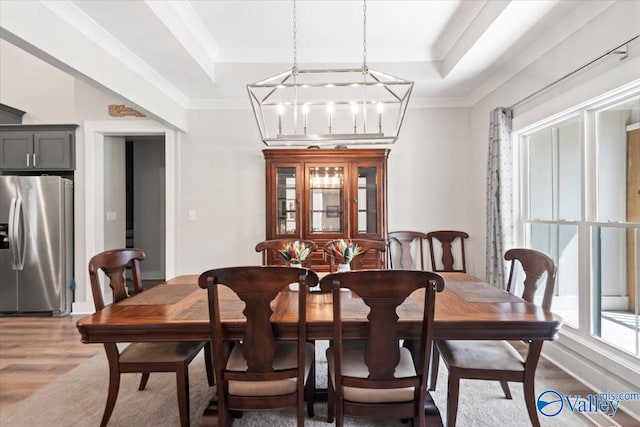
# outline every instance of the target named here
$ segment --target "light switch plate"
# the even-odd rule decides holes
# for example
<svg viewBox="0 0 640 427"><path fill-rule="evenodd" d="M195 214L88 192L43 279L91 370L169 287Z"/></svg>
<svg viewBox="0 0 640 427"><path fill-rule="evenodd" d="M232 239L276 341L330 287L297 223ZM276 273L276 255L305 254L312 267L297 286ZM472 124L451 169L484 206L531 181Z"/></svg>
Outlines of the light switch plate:
<svg viewBox="0 0 640 427"><path fill-rule="evenodd" d="M106 220L109 221L116 221L117 219L117 213L114 211L107 211L106 214Z"/></svg>

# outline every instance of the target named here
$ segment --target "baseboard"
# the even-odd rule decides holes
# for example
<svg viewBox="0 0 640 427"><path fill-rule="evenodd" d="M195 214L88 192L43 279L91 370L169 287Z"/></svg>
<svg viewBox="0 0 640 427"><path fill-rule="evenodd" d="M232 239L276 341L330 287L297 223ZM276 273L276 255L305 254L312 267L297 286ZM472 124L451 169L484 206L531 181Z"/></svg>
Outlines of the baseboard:
<svg viewBox="0 0 640 427"><path fill-rule="evenodd" d="M93 303L89 302L73 302L72 304L72 308L71 315L80 315L93 314L95 311Z"/></svg>
<svg viewBox="0 0 640 427"><path fill-rule="evenodd" d="M164 280L165 278L164 272L160 271L145 271L143 272L142 273L142 280Z"/></svg>
<svg viewBox="0 0 640 427"><path fill-rule="evenodd" d="M637 392L638 388L640 373L632 368L624 361L619 360L586 340L582 337L578 339L562 333L558 341L545 343L543 350L543 355L561 369L574 377L598 393L612 391L616 393L625 392ZM620 401L620 408L640 422L640 400L633 401Z"/></svg>

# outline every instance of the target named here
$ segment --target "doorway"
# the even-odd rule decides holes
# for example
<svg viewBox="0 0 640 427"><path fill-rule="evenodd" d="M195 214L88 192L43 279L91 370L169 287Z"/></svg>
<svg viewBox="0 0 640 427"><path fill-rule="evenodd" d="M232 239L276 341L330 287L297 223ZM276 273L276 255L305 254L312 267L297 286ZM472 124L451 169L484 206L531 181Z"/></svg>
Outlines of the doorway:
<svg viewBox="0 0 640 427"><path fill-rule="evenodd" d="M126 201L125 230L126 247L134 247L142 249L147 257L140 267L143 281L150 284L157 283L165 279L165 196L165 140L164 135L155 135L151 136L125 136L125 197Z"/></svg>
<svg viewBox="0 0 640 427"><path fill-rule="evenodd" d="M142 249L145 254L145 260L140 265L142 279L146 285L152 285L165 279L164 253L165 241L164 211L165 175L165 143L163 135L148 135L120 136L113 135L104 137L104 208L105 214L104 243L105 249L128 247Z"/></svg>
<svg viewBox="0 0 640 427"><path fill-rule="evenodd" d="M72 313L90 313L94 311L90 284L86 275L86 266L89 259L95 254L105 250L105 210L104 204L105 180L104 148L106 139L112 135L147 136L164 136L164 190L163 199L165 208L162 213L163 217L164 237L164 276L175 277L179 261L176 257L176 246L177 242L176 229L178 210L176 203L177 164L179 135L176 131L154 121L133 119L124 121L109 120L105 121L85 121L84 126L84 161L78 169L79 178L84 184L77 193L76 206L77 220L75 226L75 235L76 245L84 256L80 256L76 259L75 268L77 286ZM123 233L123 247L126 243L125 234ZM125 172L123 163L123 177Z"/></svg>

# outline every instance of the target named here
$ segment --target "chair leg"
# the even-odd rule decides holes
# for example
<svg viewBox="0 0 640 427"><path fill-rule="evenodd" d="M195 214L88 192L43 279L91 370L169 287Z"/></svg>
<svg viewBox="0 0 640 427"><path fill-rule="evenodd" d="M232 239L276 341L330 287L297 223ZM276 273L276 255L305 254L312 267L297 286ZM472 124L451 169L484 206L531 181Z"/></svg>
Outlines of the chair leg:
<svg viewBox="0 0 640 427"><path fill-rule="evenodd" d="M532 427L540 427L536 405L535 390L533 378L529 381L525 380L523 384L525 402Z"/></svg>
<svg viewBox="0 0 640 427"><path fill-rule="evenodd" d="M335 392L332 383L332 379L329 377L327 380L328 384L327 385L327 423L333 423L335 418Z"/></svg>
<svg viewBox="0 0 640 427"><path fill-rule="evenodd" d="M212 346L210 341L208 341L204 348L205 365L208 383L209 386L211 387L215 385L215 381L213 369L213 363Z"/></svg>
<svg viewBox="0 0 640 427"><path fill-rule="evenodd" d="M176 368L176 383L178 404L181 426L184 427L189 427L190 423L189 385L188 374L188 365L185 363L180 363Z"/></svg>
<svg viewBox="0 0 640 427"><path fill-rule="evenodd" d="M338 397L336 392L335 404L336 408L336 427L343 427L344 421L344 408L343 403L342 396Z"/></svg>
<svg viewBox="0 0 640 427"><path fill-rule="evenodd" d="M432 347L432 354L431 365L428 390L431 391L436 391L436 386L439 369L440 356L437 347L434 342L434 344Z"/></svg>
<svg viewBox="0 0 640 427"><path fill-rule="evenodd" d="M117 366L117 360L114 365L110 363L109 383L107 400L104 411L100 426L105 427L108 423L113 411L117 398L119 389L120 381L120 373Z"/></svg>
<svg viewBox="0 0 640 427"><path fill-rule="evenodd" d="M144 390L147 384L150 374L149 372L143 372L142 375L138 390L140 391Z"/></svg>
<svg viewBox="0 0 640 427"><path fill-rule="evenodd" d="M315 378L316 374L315 369L315 358L314 358L305 387L305 399L307 403L307 415L312 418L314 417L314 395L316 387L315 384Z"/></svg>
<svg viewBox="0 0 640 427"><path fill-rule="evenodd" d="M512 399L512 396L510 391L509 386L507 381L500 381L500 384L505 395L506 399Z"/></svg>
<svg viewBox="0 0 640 427"><path fill-rule="evenodd" d="M455 369L450 368L448 378L447 405L447 427L455 427L457 414L459 393L459 389L460 377L458 371Z"/></svg>

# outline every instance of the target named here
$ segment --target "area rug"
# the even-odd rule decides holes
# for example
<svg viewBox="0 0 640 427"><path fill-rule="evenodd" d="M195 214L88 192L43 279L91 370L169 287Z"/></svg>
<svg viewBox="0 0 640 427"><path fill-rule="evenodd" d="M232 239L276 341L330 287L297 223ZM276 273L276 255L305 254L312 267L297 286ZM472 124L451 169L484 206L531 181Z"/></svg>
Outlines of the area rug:
<svg viewBox="0 0 640 427"><path fill-rule="evenodd" d="M108 386L108 368L105 356L102 352L41 389L0 416L0 427L19 427L98 426L102 417ZM175 374L153 373L145 390L138 391L139 374L126 374L122 376L118 399L109 426L179 426L175 379ZM461 427L528 426L529 422L520 384L511 385L513 400L505 400L498 382L462 380L457 425ZM201 353L191 364L189 370L191 414L191 426L198 426L203 411L215 390L207 385L203 357ZM295 413L292 409L282 411L254 412L245 413L242 418L235 421L234 426L296 426ZM584 418L565 411L552 418L540 417L542 426L582 426L589 425ZM446 426L446 369L441 367L436 391L433 397L440 410ZM398 421L382 421L347 417L344 426L408 426ZM326 427L326 402L315 404L315 418L306 420L305 425L315 427ZM322 344L317 347L318 362L317 386L326 386L326 360L323 356ZM541 382L536 388L539 392L546 388Z"/></svg>

